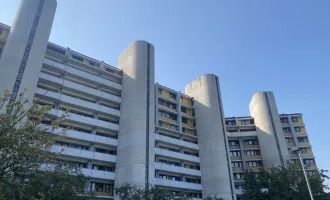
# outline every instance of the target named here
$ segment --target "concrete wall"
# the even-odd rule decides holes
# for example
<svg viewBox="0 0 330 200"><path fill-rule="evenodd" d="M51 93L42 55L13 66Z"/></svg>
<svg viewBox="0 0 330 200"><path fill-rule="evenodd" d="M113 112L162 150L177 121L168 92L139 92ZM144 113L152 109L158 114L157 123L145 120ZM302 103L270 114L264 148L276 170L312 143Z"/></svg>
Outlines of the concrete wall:
<svg viewBox="0 0 330 200"><path fill-rule="evenodd" d="M276 164L276 166L285 164L286 160L288 160L289 156L285 139L281 125L278 111L275 100L274 94L271 92L258 92L253 96L249 106L251 115L254 119L257 131L263 163L266 168L271 166Z"/></svg>
<svg viewBox="0 0 330 200"><path fill-rule="evenodd" d="M233 186L230 162L228 154L228 144L225 129L223 108L218 78L217 76L210 74L206 74L188 84L185 88L185 93L194 98L194 102L197 134L199 146L200 164L202 175L203 197L216 195L225 199L226 200L231 200L235 198L233 191Z"/></svg>
<svg viewBox="0 0 330 200"><path fill-rule="evenodd" d="M26 97L32 102L39 76L50 33L52 26L57 5L56 0L21 0L16 16L11 28L10 33L8 38L0 60L0 90L1 92L7 89L11 92L13 92L15 83L19 86L18 94L27 88ZM19 71L24 75L22 77L18 77ZM34 32L33 27L36 28Z"/></svg>
<svg viewBox="0 0 330 200"><path fill-rule="evenodd" d="M118 67L123 70L121 106L120 128L119 133L117 153L116 176L115 186L117 187L125 183L134 184L140 186L145 186L146 182L146 166L149 170L148 174L149 178L148 182L152 184L154 176L154 136L155 130L154 126L155 122L155 101L154 58L154 47L146 41L135 41L119 58ZM147 135L149 132L149 160L147 160Z"/></svg>

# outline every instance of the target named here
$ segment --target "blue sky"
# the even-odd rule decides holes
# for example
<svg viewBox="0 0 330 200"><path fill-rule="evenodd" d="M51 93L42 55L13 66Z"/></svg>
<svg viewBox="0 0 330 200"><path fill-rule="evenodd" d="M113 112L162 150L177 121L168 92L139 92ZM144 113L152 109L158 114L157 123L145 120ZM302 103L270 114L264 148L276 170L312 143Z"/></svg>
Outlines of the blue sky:
<svg viewBox="0 0 330 200"><path fill-rule="evenodd" d="M329 76L330 68L330 0L311 1L307 0L270 0L266 1L258 0L226 0L210 0L206 1L176 0L159 1L145 0L58 0L58 5L50 41L77 51L116 66L118 57L134 40L147 40L155 46L156 54L156 79L159 83L180 91L184 91L184 86L191 81L206 73L213 73L219 76L220 80L226 117L249 115L248 104L253 94L259 91L267 90L274 91L280 113L303 113L307 130L310 137L319 168L330 169L329 149L330 135L328 124L330 96L329 90L330 82ZM20 0L0 0L0 22L11 25Z"/></svg>

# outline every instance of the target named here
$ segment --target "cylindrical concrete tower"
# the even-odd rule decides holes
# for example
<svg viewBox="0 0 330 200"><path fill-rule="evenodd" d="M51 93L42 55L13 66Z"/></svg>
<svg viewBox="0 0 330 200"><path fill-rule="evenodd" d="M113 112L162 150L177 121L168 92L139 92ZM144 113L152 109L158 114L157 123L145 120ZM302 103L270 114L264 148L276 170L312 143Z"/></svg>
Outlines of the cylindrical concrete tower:
<svg viewBox="0 0 330 200"><path fill-rule="evenodd" d="M45 53L54 18L57 5L56 0L21 0L16 16L11 28L10 33L8 38L0 60L0 90L1 92L7 89L12 93L12 100L16 100L16 95L23 91L26 87L30 89L25 93L30 102L32 102L37 84Z"/></svg>
<svg viewBox="0 0 330 200"><path fill-rule="evenodd" d="M275 165L275 166L284 165L287 160L289 160L289 156L287 147L285 139L281 125L278 111L275 100L274 94L271 92L257 92L252 98L249 106L251 115L254 119L257 131L261 153L263 159L263 163L266 168Z"/></svg>
<svg viewBox="0 0 330 200"><path fill-rule="evenodd" d="M185 93L194 98L194 103L197 133L199 146L200 164L202 175L203 196L214 196L221 197L227 200L232 200L236 199L233 190L233 184L231 170L230 159L228 153L228 147L223 108L218 77L212 74L206 74L188 84L185 88Z"/></svg>
<svg viewBox="0 0 330 200"><path fill-rule="evenodd" d="M122 90L121 101L121 107L120 126L117 151L116 176L115 187L119 187L124 183L128 183L143 187L153 182L154 174L154 136L155 130L154 126L155 122L155 93L154 48L150 43L143 41L135 41L119 58L118 67L123 70Z"/></svg>

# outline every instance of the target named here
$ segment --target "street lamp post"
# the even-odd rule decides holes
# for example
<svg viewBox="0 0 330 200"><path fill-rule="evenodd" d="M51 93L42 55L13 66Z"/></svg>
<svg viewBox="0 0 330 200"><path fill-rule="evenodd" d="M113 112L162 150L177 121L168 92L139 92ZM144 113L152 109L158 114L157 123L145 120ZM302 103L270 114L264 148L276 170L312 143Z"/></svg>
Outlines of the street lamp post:
<svg viewBox="0 0 330 200"><path fill-rule="evenodd" d="M311 200L314 200L310 185L308 179L305 168L303 162L300 152L298 147L292 147L291 150L297 153L299 158L300 162L303 172L306 182L310 196Z"/></svg>

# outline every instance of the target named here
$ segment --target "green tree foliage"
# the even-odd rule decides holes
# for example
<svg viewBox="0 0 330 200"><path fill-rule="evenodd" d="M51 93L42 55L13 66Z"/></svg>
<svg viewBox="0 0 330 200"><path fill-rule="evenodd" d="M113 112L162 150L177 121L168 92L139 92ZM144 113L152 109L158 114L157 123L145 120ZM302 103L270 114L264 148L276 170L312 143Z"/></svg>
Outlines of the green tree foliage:
<svg viewBox="0 0 330 200"><path fill-rule="evenodd" d="M174 194L165 189L157 187L152 186L148 188L141 187L137 187L129 184L125 184L119 188L115 188L115 193L119 198L119 200L193 200L185 194L184 193L180 194ZM206 200L223 200L222 198L212 197L207 197L203 199Z"/></svg>
<svg viewBox="0 0 330 200"><path fill-rule="evenodd" d="M244 180L245 182L243 194L243 199L246 200L308 200L310 199L306 182L303 173L301 169L295 165L288 163L283 167L276 167L274 166L267 169L262 169L258 172L248 172L244 173ZM327 194L324 190L328 188L324 183L325 180L330 178L324 173L328 171L322 170L320 170L309 176L309 182L312 189L313 196L315 200L325 200L330 199Z"/></svg>
<svg viewBox="0 0 330 200"><path fill-rule="evenodd" d="M40 167L44 163L48 163L53 160L59 155L50 154L49 151L54 141L54 137L62 137L64 134L55 135L48 132L57 128L60 122L66 119L66 114L54 120L51 126L43 126L41 123L50 107L46 106L38 106L37 99L29 108L29 104L24 98L24 93L20 94L15 102L9 102L11 95L5 90L4 97L0 99L0 196L0 200L8 199L23 200L73 200L78 198L76 194L79 189L83 189L85 184L85 178L78 169L73 166L67 165L55 165L51 167Z"/></svg>

